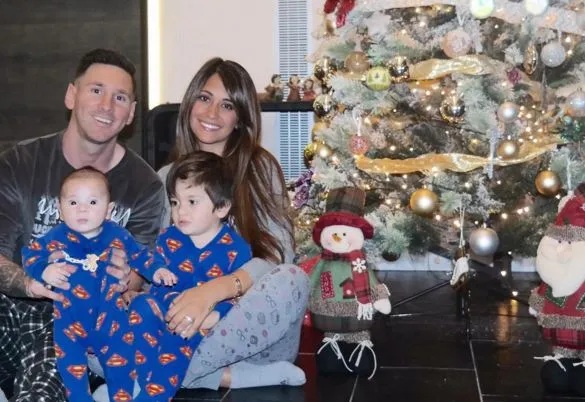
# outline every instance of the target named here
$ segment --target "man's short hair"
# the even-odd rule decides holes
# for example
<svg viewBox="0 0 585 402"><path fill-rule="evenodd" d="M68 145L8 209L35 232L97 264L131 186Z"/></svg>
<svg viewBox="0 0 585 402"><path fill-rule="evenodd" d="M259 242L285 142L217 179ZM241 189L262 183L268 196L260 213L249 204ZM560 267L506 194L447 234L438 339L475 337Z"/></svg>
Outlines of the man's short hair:
<svg viewBox="0 0 585 402"><path fill-rule="evenodd" d="M103 64L115 66L121 68L129 74L132 80L134 95L136 92L136 77L135 79L136 68L132 61L117 51L101 48L97 48L85 54L81 59L76 70L74 80L76 80L84 74L92 64Z"/></svg>

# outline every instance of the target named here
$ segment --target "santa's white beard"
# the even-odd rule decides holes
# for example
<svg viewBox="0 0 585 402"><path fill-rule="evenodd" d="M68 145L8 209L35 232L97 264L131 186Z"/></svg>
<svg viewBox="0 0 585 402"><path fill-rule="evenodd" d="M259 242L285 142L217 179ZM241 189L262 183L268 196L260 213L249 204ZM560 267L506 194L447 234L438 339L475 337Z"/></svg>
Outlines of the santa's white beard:
<svg viewBox="0 0 585 402"><path fill-rule="evenodd" d="M559 241L545 235L539 244L536 260L536 268L542 280L551 287L553 296L558 297L570 296L578 290L585 280L585 242L581 241L577 242L572 242L569 253L562 256L559 252Z"/></svg>

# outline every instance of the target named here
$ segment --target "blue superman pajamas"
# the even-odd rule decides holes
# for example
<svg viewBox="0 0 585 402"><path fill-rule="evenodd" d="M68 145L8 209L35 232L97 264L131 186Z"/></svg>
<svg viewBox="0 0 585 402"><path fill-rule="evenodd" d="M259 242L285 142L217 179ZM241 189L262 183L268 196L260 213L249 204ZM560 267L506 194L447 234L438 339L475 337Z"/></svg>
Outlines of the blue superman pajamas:
<svg viewBox="0 0 585 402"><path fill-rule="evenodd" d="M149 294L137 296L130 305L130 326L135 336L134 340L136 349L135 360L141 392L135 401L166 401L171 399L179 388L186 373L192 355L203 338L202 331L187 340L168 331L164 317L172 302L181 292L223 275L232 273L252 258L250 246L228 225L224 225L212 241L202 248L197 248L190 238L179 231L176 227L172 226L163 231L157 240L156 254L162 257L167 264L167 268L177 276L178 280L174 287L152 287ZM225 301L217 304L214 308L222 318L227 314L233 305L231 301ZM151 275L155 272L148 270Z"/></svg>
<svg viewBox="0 0 585 402"><path fill-rule="evenodd" d="M112 221L104 221L102 232L97 236L89 240L81 234L70 229L63 223L54 227L43 237L33 241L23 249L23 265L27 273L43 284L42 274L48 263L48 257L53 251L62 250L66 257L61 260L77 267L76 272L69 277L70 290L54 289L64 295L64 302L54 302L54 339L58 370L66 389L68 400L77 402L93 401L89 388L87 361L86 353L93 350L103 367L111 401L131 401L135 375L134 366L134 336L129 325L128 315L124 308L124 302L113 286L118 283L117 279L106 273L112 247L126 250L130 266L140 272L146 269L153 272L164 265L164 261L135 240L127 230Z"/></svg>

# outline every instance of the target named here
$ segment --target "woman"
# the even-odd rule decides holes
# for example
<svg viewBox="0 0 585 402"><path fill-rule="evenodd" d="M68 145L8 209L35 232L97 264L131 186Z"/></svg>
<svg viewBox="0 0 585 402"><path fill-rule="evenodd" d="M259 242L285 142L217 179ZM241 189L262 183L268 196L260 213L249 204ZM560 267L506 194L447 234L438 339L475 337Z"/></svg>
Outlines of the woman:
<svg viewBox="0 0 585 402"><path fill-rule="evenodd" d="M302 270L292 265L293 251L292 224L286 213L289 204L282 171L276 159L261 146L261 115L255 87L247 71L235 62L215 58L208 61L196 74L187 89L179 110L175 155L180 156L196 150L203 150L223 156L231 167L235 181L234 191L233 222L239 233L251 244L254 258L237 272L237 280L227 276L217 278L203 285L186 291L178 297L167 315L169 329L188 337L196 333L202 321L217 302L243 294L239 304L208 334L195 353L183 385L190 388L202 387L216 389L220 386L236 388L284 384L301 385L305 382L304 372L291 364L298 352L300 329L308 295L308 280ZM159 174L165 183L170 166L161 169ZM167 203L163 226L168 226L170 209Z"/></svg>

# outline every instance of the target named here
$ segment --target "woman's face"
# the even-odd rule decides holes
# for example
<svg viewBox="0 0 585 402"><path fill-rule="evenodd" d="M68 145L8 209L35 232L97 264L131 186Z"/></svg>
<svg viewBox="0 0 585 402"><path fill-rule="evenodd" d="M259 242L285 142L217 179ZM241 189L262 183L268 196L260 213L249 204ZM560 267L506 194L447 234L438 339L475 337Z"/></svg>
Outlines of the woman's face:
<svg viewBox="0 0 585 402"><path fill-rule="evenodd" d="M212 75L201 89L192 108L190 115L190 126L198 141L201 150L214 153L221 156L230 135L233 131L237 123L237 117L234 104L230 99L222 81L217 73Z"/></svg>

